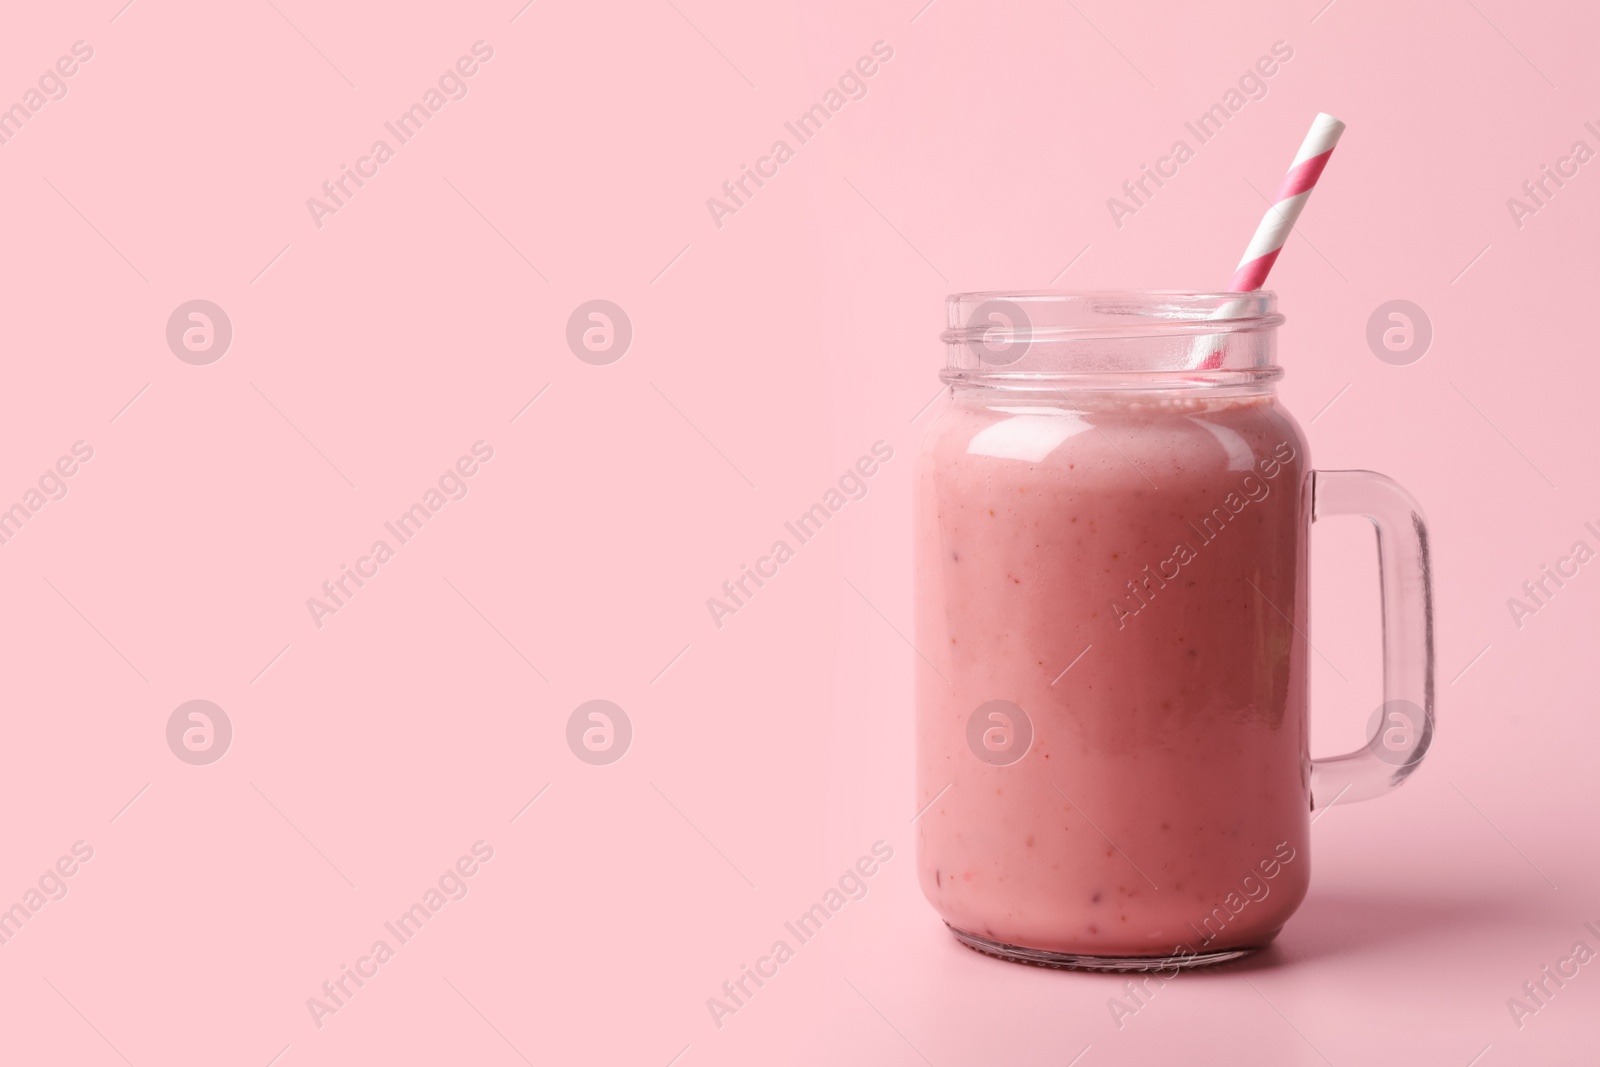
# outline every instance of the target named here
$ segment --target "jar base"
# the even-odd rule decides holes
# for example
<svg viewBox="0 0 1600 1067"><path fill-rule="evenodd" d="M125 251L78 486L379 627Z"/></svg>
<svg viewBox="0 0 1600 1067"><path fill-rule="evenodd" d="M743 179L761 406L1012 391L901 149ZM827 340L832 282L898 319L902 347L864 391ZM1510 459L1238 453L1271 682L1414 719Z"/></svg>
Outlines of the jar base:
<svg viewBox="0 0 1600 1067"><path fill-rule="evenodd" d="M1149 956L1100 956L1076 954L1012 945L961 930L946 923L955 938L968 947L987 955L1012 962L1023 963L1050 968L1107 972L1134 972L1187 969L1229 962L1257 952L1263 945L1183 955Z"/></svg>

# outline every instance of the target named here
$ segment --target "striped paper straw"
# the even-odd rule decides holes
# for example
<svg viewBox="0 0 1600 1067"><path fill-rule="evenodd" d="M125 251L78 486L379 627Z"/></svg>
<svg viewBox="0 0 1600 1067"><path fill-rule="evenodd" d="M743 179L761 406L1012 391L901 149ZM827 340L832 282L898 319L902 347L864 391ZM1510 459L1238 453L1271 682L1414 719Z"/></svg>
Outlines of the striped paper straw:
<svg viewBox="0 0 1600 1067"><path fill-rule="evenodd" d="M1319 113L1314 120L1271 205L1266 212L1237 267L1229 286L1231 292L1250 292L1261 288L1345 128L1345 123L1326 113ZM1205 370L1221 366L1223 335L1209 334L1198 339L1192 351L1193 359ZM1243 302L1229 302L1212 313L1211 318L1231 318L1243 309Z"/></svg>
<svg viewBox="0 0 1600 1067"><path fill-rule="evenodd" d="M1282 182L1273 203L1264 216L1233 275L1229 291L1248 292L1261 288L1285 241L1318 180L1345 127L1345 123L1330 115L1319 112Z"/></svg>

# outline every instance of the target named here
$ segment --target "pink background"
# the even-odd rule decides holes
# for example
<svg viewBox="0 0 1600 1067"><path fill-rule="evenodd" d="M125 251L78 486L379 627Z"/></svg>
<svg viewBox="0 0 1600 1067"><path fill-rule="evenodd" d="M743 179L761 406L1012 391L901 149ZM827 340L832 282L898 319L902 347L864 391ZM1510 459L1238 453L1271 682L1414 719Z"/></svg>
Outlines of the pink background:
<svg viewBox="0 0 1600 1067"><path fill-rule="evenodd" d="M95 54L0 150L7 213L0 503L9 507L81 439L95 454L0 550L7 658L0 905L19 900L80 839L94 854L0 949L1 1060L82 1064L600 1063L1429 1064L1590 1062L1596 1055L1600 965L1589 964L1519 1029L1505 1002L1600 923L1595 789L1596 562L1518 629L1505 602L1600 520L1592 326L1600 162L1591 162L1519 229L1505 201L1600 123L1595 14L1576 2L1149 4L668 0L332 5L295 0L99 0L14 7L0 40L0 103L18 100L79 39ZM1283 400L1308 428L1318 466L1383 469L1422 499L1434 531L1440 734L1427 766L1398 794L1318 819L1312 893L1273 949L1245 965L1181 977L1118 1028L1106 1005L1125 979L1006 966L957 946L913 881L908 516L911 458L936 412L943 294L972 287L1219 287L1314 112L1340 115L1350 128L1272 278L1285 310ZM1355 747L1379 698L1376 571L1369 533L1348 520L1316 531L1313 641L1346 681L1313 656L1316 752ZM719 630L704 603L880 438L895 454L856 501ZM720 1029L705 1005L879 839L896 852L854 901ZM495 458L320 629L305 604L480 439ZM1105 204L1279 40L1294 56L1149 203L1117 228ZM894 51L853 100L719 229L705 204L880 39ZM480 839L494 857L320 1029L305 1004ZM494 57L320 229L305 205L479 39ZM1364 341L1368 315L1392 298L1417 302L1433 321L1432 349L1407 367L1380 363ZM194 298L220 304L235 332L224 358L200 367L176 359L163 332L173 309ZM564 740L572 709L597 697L625 708L634 738L619 763L581 763ZM592 298L624 307L634 339L619 363L588 365L565 344L567 317ZM225 758L203 767L176 759L164 732L175 707L213 700L234 728Z"/></svg>

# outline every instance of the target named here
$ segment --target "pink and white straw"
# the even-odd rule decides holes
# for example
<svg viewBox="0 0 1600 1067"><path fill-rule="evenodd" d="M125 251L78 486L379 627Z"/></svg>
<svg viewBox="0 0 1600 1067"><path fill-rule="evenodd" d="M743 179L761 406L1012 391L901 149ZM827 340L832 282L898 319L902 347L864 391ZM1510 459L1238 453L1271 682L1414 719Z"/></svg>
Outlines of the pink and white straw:
<svg viewBox="0 0 1600 1067"><path fill-rule="evenodd" d="M1345 123L1330 115L1319 112L1281 184L1273 204L1268 208L1233 275L1228 291L1242 293L1260 290L1345 128ZM1212 371L1222 366L1226 334L1204 334L1197 337L1191 349L1190 365ZM1233 319L1249 305L1242 299L1229 301L1214 309L1208 319Z"/></svg>
<svg viewBox="0 0 1600 1067"><path fill-rule="evenodd" d="M1346 124L1331 115L1319 112L1282 182L1273 203L1264 216L1237 267L1229 286L1229 291L1246 292L1261 288L1342 133Z"/></svg>

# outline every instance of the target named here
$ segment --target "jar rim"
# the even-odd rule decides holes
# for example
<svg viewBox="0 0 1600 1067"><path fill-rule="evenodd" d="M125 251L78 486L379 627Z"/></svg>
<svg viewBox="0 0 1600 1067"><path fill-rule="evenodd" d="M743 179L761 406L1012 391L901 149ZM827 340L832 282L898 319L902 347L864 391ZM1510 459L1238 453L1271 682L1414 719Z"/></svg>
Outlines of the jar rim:
<svg viewBox="0 0 1600 1067"><path fill-rule="evenodd" d="M1246 293L1156 289L1122 290L995 290L955 293L947 296L947 328L941 336L946 343L961 344L995 338L997 329L1023 340L1039 341L1077 337L1113 337L1184 333L1195 334L1226 333L1275 328L1287 320L1277 309L1277 294L1272 290L1257 290ZM996 323L990 316L1010 310L1020 313L1020 322Z"/></svg>
<svg viewBox="0 0 1600 1067"><path fill-rule="evenodd" d="M1281 372L1275 365L1275 330L1285 322L1274 291L1220 292L1153 290L1049 290L979 291L951 294L947 299L947 327L940 335L947 348L946 380L1020 381L1037 377L1127 378L1126 386L1149 388L1155 379L1168 384L1177 375L1188 387L1248 381L1273 381Z"/></svg>
<svg viewBox="0 0 1600 1067"><path fill-rule="evenodd" d="M1263 297L1272 302L1276 301L1276 290L1260 289L1242 292L1227 291L1149 288L1132 289L1027 289L963 291L949 294L948 299L953 300L969 298L1020 297L1067 300L1089 297L1108 296L1138 296L1194 298L1224 300L1242 297Z"/></svg>

